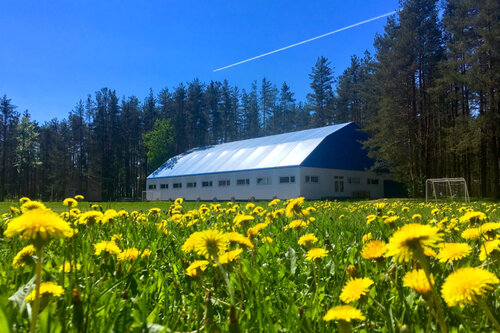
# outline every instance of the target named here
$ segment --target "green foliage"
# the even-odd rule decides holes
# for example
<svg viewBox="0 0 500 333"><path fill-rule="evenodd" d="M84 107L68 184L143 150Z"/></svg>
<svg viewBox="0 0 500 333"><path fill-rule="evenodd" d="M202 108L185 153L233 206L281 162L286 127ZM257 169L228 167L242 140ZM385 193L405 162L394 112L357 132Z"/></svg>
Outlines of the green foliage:
<svg viewBox="0 0 500 333"><path fill-rule="evenodd" d="M169 158L172 156L172 146L173 140L172 131L172 127L169 120L161 119L157 119L154 124L153 129L149 132L143 135L144 144L147 149L148 164L149 171L153 171L163 164Z"/></svg>

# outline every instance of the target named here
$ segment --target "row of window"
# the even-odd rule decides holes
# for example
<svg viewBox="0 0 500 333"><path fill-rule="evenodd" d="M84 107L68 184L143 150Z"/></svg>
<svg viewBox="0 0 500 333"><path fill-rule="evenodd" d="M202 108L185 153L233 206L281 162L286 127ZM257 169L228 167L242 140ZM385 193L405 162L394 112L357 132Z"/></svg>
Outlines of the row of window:
<svg viewBox="0 0 500 333"><path fill-rule="evenodd" d="M268 176L266 177L256 177L256 185L272 185L272 178ZM295 176L285 176L283 177L279 177L279 184L291 183L295 183ZM250 185L250 178L242 178L236 180L236 185L241 186ZM216 184L220 187L225 187L231 185L231 181L228 179L224 180L218 180ZM213 187L213 181L202 181L201 184L202 187ZM187 182L186 184L187 188L197 188L197 182ZM316 179L316 184L318 181L318 176L306 176L306 182L310 182L310 178ZM171 187L177 189L182 187L182 183L173 183ZM160 184L160 189L169 189L169 183ZM155 184L149 184L148 189L152 190L157 188Z"/></svg>
<svg viewBox="0 0 500 333"><path fill-rule="evenodd" d="M334 184L335 192L344 192L344 176L334 176ZM272 185L272 179L269 175L265 177L256 177L256 185ZM279 176L279 184L295 183L295 176ZM305 175L305 183L319 183L319 176ZM236 185L241 186L250 185L250 178L242 178L236 180ZM347 177L347 183L352 184L361 184L361 177ZM231 185L231 181L227 179L225 180L218 180L217 184L220 187L226 187ZM379 179L373 178L367 178L367 185L379 185ZM213 187L213 181L201 181L201 187ZM186 184L187 188L197 188L197 182L187 182ZM182 188L182 182L172 183L172 188L177 189ZM167 183L160 184L160 189L169 189L169 184ZM157 188L155 184L149 184L148 189L152 190Z"/></svg>

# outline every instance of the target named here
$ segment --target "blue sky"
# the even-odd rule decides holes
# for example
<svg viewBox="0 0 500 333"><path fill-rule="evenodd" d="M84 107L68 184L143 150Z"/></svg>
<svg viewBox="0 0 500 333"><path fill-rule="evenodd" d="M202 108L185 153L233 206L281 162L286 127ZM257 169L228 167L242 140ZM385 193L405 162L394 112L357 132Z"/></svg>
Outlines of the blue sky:
<svg viewBox="0 0 500 333"><path fill-rule="evenodd" d="M285 81L291 86L298 100L304 100L309 90L309 74L318 56L326 56L335 68L335 75L339 75L349 65L351 54L361 55L367 49L373 52L373 42L376 32L382 33L386 18L360 26L266 57L215 73L215 69L397 9L398 0L302 1L161 1L157 0L141 1L14 1L2 0L0 4L0 95L6 94L22 113L27 108L35 120L42 122L55 118L64 119L79 100L103 87L115 89L119 97L135 95L142 100L151 88L156 93L165 87L171 88L182 82L189 82L196 77L205 82L227 79L230 84L249 89L252 81L266 77L278 86Z"/></svg>

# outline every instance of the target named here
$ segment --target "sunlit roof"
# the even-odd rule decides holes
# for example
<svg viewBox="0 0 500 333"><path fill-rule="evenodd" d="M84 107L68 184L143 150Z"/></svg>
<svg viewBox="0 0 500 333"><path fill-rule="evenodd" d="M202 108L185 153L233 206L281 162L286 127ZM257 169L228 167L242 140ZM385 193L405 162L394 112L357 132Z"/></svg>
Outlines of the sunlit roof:
<svg viewBox="0 0 500 333"><path fill-rule="evenodd" d="M232 142L193 149L170 159L150 175L148 179L217 173L272 168L299 166L326 137L351 123L344 123L324 127L270 136Z"/></svg>

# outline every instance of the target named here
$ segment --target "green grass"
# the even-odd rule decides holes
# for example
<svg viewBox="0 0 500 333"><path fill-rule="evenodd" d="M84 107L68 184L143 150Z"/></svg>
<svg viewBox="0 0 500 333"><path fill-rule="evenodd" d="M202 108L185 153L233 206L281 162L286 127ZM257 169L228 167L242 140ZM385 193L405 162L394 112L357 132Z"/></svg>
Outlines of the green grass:
<svg viewBox="0 0 500 333"><path fill-rule="evenodd" d="M272 215L274 211L285 207L282 203L271 209L266 202L254 203L271 214L260 213L242 203L233 212L228 204L185 202L179 210L183 219L178 221L169 202L128 202L98 203L105 209L148 212L153 207L162 208L161 217L147 216L139 222L131 217L119 217L103 225L73 225L80 231L73 238L52 240L44 250L43 281L52 281L64 287L64 295L47 303L40 316L39 327L42 332L113 331L121 332L168 331L188 332L197 331L229 331L235 327L228 324L231 306L235 311L239 328L242 332L281 332L285 331L330 332L336 328L336 323L321 320L330 307L342 304L338 296L349 277L345 269L351 265L356 267L358 277L368 277L375 281L368 294L351 304L365 313L366 321L352 321L353 329L364 332L397 332L404 328L411 332L440 330L437 322L429 313L435 306L413 290L402 285L402 278L407 271L418 265L417 261L396 264L390 257L372 261L361 258L360 252L363 247L362 236L370 232L373 239L388 241L397 227L411 222L414 214L422 214L421 223L436 225L441 222L445 240L449 242L468 242L474 249L470 255L450 265L431 259L431 267L438 288L450 273L460 267L486 265L487 269L499 276L499 264L492 255L483 263L478 258L481 242L463 240L460 234L470 223L456 223L457 230L450 227L450 221L463 215L462 204L425 204L421 202L392 200L379 212L372 202L308 202L317 209L306 217L299 211L296 216ZM270 222L253 240L254 250L243 247L241 257L221 270L211 263L199 278L186 276L186 269L194 260L205 259L196 253L182 251L182 245L193 232L214 228L226 232L234 229L246 236L248 228L264 222ZM28 283L34 275L34 266L32 262L21 268L12 268L12 261L17 252L30 242L0 236L0 251L4 258L0 263L0 331L28 330L29 322L26 310L20 311L8 298ZM450 328L465 331L490 331L494 328L480 307L473 305L449 308L441 301L445 309L445 321ZM95 255L93 244L110 239L114 234L123 236L117 243L121 250L134 247L141 251L151 249L151 256L131 262L119 261L117 255ZM328 256L312 262L304 259L308 250L296 243L305 233L313 233L320 239L314 246L329 250ZM497 203L475 202L466 206L485 213L489 221L500 221L500 207ZM485 299L493 313L500 312L500 289L497 284ZM243 226L233 226L233 219L238 212L254 215L254 220ZM315 218L306 228L283 230L292 220ZM60 272L59 267L65 260L81 264L81 269L67 273ZM384 224L383 214L395 214L401 218L392 225ZM60 201L45 205L59 212L67 211ZM13 203L0 203L0 213L7 212ZM368 226L365 217L371 214L378 214L378 218ZM204 203L210 210L204 215L197 210ZM89 203L83 202L77 207L84 211L90 210ZM262 237L271 237L273 244L263 243ZM435 215L431 211L436 207L441 210ZM409 208L408 212L401 210L405 205Z"/></svg>

